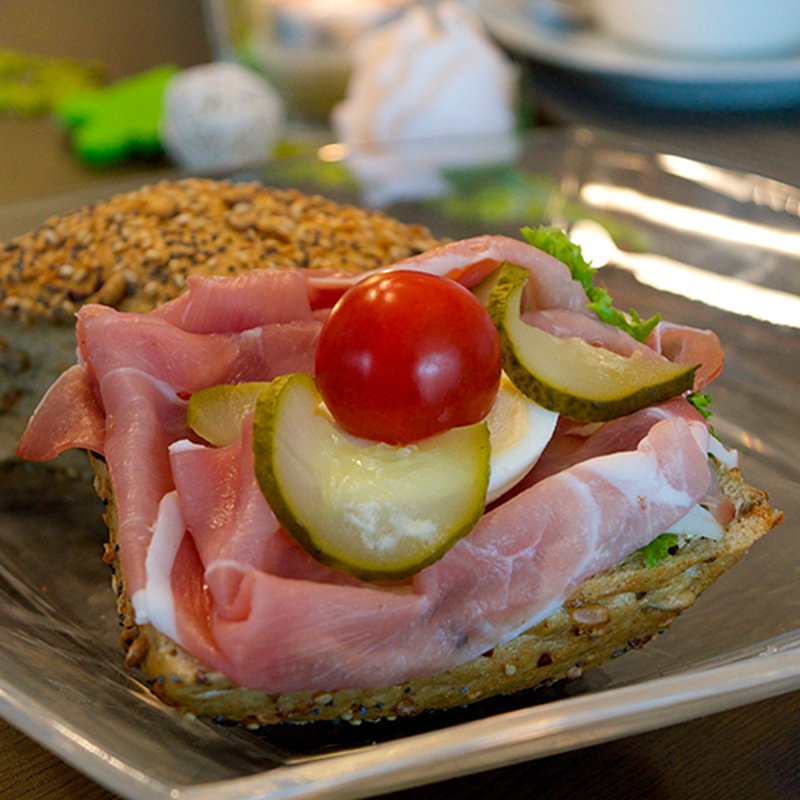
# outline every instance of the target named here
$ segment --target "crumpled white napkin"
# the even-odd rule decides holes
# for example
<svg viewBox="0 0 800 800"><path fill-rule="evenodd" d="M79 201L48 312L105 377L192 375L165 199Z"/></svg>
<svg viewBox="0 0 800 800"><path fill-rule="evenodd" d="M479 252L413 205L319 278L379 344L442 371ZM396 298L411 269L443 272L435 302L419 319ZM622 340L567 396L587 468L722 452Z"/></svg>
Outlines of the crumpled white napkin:
<svg viewBox="0 0 800 800"><path fill-rule="evenodd" d="M442 169L502 162L512 159L518 150L514 133L517 72L506 55L488 39L475 12L456 2L446 0L435 6L412 5L399 20L370 32L358 43L346 99L333 109L332 122L336 135L351 151L349 165L361 182L367 203L380 206L394 201L443 195L447 190Z"/></svg>

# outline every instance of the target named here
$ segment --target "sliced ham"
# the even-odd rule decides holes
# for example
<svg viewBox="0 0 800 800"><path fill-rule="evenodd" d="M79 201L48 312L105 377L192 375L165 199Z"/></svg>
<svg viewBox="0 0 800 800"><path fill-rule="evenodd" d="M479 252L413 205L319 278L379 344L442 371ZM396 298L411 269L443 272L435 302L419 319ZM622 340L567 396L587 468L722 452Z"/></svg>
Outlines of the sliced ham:
<svg viewBox="0 0 800 800"><path fill-rule="evenodd" d="M79 448L103 454L105 433L105 416L93 392L84 366L76 364L64 372L45 394L35 410L17 447L16 453L20 458L36 461L50 460L66 449Z"/></svg>
<svg viewBox="0 0 800 800"><path fill-rule="evenodd" d="M536 308L565 308L577 311L585 309L587 298L581 285L572 279L569 268L556 258L519 240L502 236L481 236L446 244L436 249L397 263L392 269L417 269L459 280L469 287L476 285L496 267L507 261L527 269L530 275L529 282L536 300Z"/></svg>
<svg viewBox="0 0 800 800"><path fill-rule="evenodd" d="M702 422L703 418L697 410L683 398L675 398L665 403L647 407L626 416L601 424L582 424L561 417L555 434L531 472L526 478L526 482L533 483L589 459L617 452L635 449L654 425L661 420L678 417L691 421Z"/></svg>
<svg viewBox="0 0 800 800"><path fill-rule="evenodd" d="M655 328L648 340L648 345L674 363L690 365L699 364L700 368L695 375L694 391L699 391L711 382L721 373L724 363L724 353L718 336L712 331L662 321Z"/></svg>
<svg viewBox="0 0 800 800"><path fill-rule="evenodd" d="M183 421L188 396L205 386L249 380L268 380L281 373L310 370L326 303L346 284L338 277L254 272L245 280L193 280L185 297L151 314L124 314L94 305L82 308L77 327L81 363L48 392L20 448L29 457L48 457L69 446L90 446L106 455L118 503L123 567L138 615L157 620L190 652L243 685L271 692L377 686L452 667L513 636L551 612L585 578L612 565L683 516L706 494L710 483L707 426L682 399L598 428L564 425L538 473L487 512L468 536L404 587L367 586L313 561L280 528L255 483L247 423L240 441L219 451L194 442ZM564 332L579 319L579 336L598 329L584 309L585 295L563 264L524 244L504 237L482 237L446 246L396 266L455 276L469 285L505 259L530 269L536 301L530 311L558 320ZM663 329L659 346L667 357L684 358L680 340L696 336L691 330ZM89 414L85 424L67 410L71 403ZM158 605L164 584L172 594L168 608ZM291 313L271 307L280 298L290 303ZM70 422L57 426L59 411Z"/></svg>
<svg viewBox="0 0 800 800"><path fill-rule="evenodd" d="M106 412L104 450L115 487L120 517L120 539L126 543L121 556L131 593L144 586L143 556L149 543L161 498L174 487L167 446L189 434L185 424L186 397L207 386L243 381L270 380L280 373L311 370L320 323L315 320L272 324L234 334L200 334L184 331L157 315L123 314L112 310L91 308L79 315L77 333Z"/></svg>
<svg viewBox="0 0 800 800"><path fill-rule="evenodd" d="M655 425L634 451L613 454L579 464L538 483L484 516L472 532L439 561L416 576L406 591L361 584L345 585L319 581L297 562L294 575L279 575L241 558L204 563L205 574L235 590L224 608L212 610L211 629L219 650L212 665L242 684L268 692L380 686L451 668L514 636L552 612L582 580L614 564L689 512L711 481L705 453L707 430L704 424L672 416ZM195 540L207 537L208 518L198 519ZM192 631L178 628L183 645L193 651Z"/></svg>
<svg viewBox="0 0 800 800"><path fill-rule="evenodd" d="M271 379L288 371L312 372L316 343L322 323L315 319L268 324L234 333L225 332L204 334L187 331L154 314L121 313L102 306L86 306L79 312L76 330L80 351L86 361L91 380L118 367L135 368L156 376L183 396L215 384Z"/></svg>
<svg viewBox="0 0 800 800"><path fill-rule="evenodd" d="M243 426L243 437L225 448L214 448L179 440L170 447L170 462L186 525L193 533L200 558L206 564L235 564L246 565L284 577L303 577L326 582L353 583L354 579L327 567L308 556L280 526L253 478L252 425L248 419Z"/></svg>
<svg viewBox="0 0 800 800"><path fill-rule="evenodd" d="M129 590L134 593L145 584L145 561L161 499L174 488L167 448L170 442L187 434L185 425L186 403L165 383L147 373L135 368L116 368L101 376L99 386L106 410L106 435L104 451L114 489L119 523L118 535L121 547L121 559Z"/></svg>
<svg viewBox="0 0 800 800"><path fill-rule="evenodd" d="M297 270L272 270L259 272L248 271L231 278L222 278L218 276L190 276L187 281L188 291L152 312L152 316L166 320L182 330L197 333L233 333L276 323L286 323L311 319L311 308L307 281L304 273Z"/></svg>
<svg viewBox="0 0 800 800"><path fill-rule="evenodd" d="M451 278L471 289L496 268L507 261L528 269L536 308L563 308L586 313L587 298L581 285L572 279L569 268L554 257L521 241L509 237L486 235L449 243L377 271L396 270L416 270ZM309 277L311 285L329 299L365 277L361 275L349 276L336 273Z"/></svg>
<svg viewBox="0 0 800 800"><path fill-rule="evenodd" d="M639 352L644 356L650 358L664 357L647 345L639 342L628 333L619 328L604 322L595 316L566 309L546 309L525 312L521 315L524 322L560 338L578 337L583 339L594 346L599 346L626 357L630 356L635 352Z"/></svg>

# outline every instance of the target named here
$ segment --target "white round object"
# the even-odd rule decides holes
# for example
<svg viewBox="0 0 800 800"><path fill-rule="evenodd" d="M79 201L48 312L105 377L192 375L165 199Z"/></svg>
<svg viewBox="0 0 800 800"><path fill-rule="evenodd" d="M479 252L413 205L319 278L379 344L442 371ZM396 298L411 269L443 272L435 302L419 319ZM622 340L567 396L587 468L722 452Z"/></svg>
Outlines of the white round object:
<svg viewBox="0 0 800 800"><path fill-rule="evenodd" d="M617 99L645 108L659 108L680 111L762 111L793 108L800 103L800 50L760 57L716 57L668 54L643 47L628 46L596 25L587 25L558 32L529 11L529 0L480 0L479 6L483 22L495 38L510 51L553 68L570 72L569 86L564 86L565 97L586 95L586 100L597 89L612 102ZM551 82L556 86L558 79L554 76Z"/></svg>
<svg viewBox="0 0 800 800"><path fill-rule="evenodd" d="M164 95L161 134L162 143L168 155L181 166L191 171L216 172L256 167L269 160L271 147L281 133L284 117L283 103L275 90L262 78L250 70L235 63L219 62L187 69L178 74L168 85Z"/></svg>

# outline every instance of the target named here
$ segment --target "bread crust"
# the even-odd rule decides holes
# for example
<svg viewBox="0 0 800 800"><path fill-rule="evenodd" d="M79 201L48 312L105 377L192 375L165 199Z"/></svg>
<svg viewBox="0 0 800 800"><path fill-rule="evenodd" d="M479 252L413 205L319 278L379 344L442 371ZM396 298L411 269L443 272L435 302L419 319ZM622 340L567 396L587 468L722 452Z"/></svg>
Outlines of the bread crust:
<svg viewBox="0 0 800 800"><path fill-rule="evenodd" d="M379 211L338 203L316 195L246 183L192 178L178 181L162 181L60 217L49 218L37 229L0 246L0 315L24 321L72 322L74 312L84 303L101 303L126 311L148 311L183 292L188 275L230 275L257 268L327 270L357 272L385 266L427 250L442 242L422 225L405 224Z"/></svg>
<svg viewBox="0 0 800 800"><path fill-rule="evenodd" d="M137 626L119 559L114 495L105 461L90 455L95 477L95 489L105 504L109 538L105 558L113 570L112 581L122 628L121 639L127 666L138 668L160 700L196 715L235 722L254 728L277 723L328 720L362 721L412 716L429 710L453 708L501 694L507 694L578 676L586 669L644 645L669 626L678 615L690 607L706 588L739 561L754 543L782 520L782 514L771 508L766 493L745 483L739 469L720 468L719 479L722 495L733 503L737 512L721 540L694 539L656 566L648 569L641 554L634 553L616 567L585 580L557 612L510 641L455 669L391 686L365 690L354 689L273 694L242 688L215 671L208 669L169 638L148 624Z"/></svg>

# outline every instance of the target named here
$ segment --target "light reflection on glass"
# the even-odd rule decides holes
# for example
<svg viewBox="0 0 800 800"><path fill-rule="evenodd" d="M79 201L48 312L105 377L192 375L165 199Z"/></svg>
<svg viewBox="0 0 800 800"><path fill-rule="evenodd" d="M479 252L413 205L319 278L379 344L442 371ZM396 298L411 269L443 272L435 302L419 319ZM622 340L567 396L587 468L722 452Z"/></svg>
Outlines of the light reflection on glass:
<svg viewBox="0 0 800 800"><path fill-rule="evenodd" d="M600 207L605 210L628 214L659 225L686 233L698 231L705 237L743 245L757 247L769 252L775 252L800 258L800 232L786 231L767 225L737 219L721 214L646 195L634 189L619 187L601 183L591 183L583 186L580 192L580 199L590 205Z"/></svg>
<svg viewBox="0 0 800 800"><path fill-rule="evenodd" d="M741 279L714 273L665 256L645 253L631 253L617 249L605 228L594 222L582 219L569 230L570 237L581 246L586 259L596 267L611 263L634 274L640 282L656 289L680 295L736 314L748 316L778 325L800 328L800 296L760 286Z"/></svg>
<svg viewBox="0 0 800 800"><path fill-rule="evenodd" d="M741 431L741 438L743 443L748 449L759 453L763 453L767 450L764 441L760 438L751 434L749 431Z"/></svg>
<svg viewBox="0 0 800 800"><path fill-rule="evenodd" d="M788 293L756 285L743 280L713 273L666 257L649 254L634 254L618 251L614 259L614 264L633 273L640 281L657 289L681 295L736 314L748 316L778 325L800 327L800 298Z"/></svg>
<svg viewBox="0 0 800 800"><path fill-rule="evenodd" d="M756 175L738 173L682 157L666 154L659 154L655 159L662 170L707 188L721 195L726 196L741 202L750 202L768 207L778 212L785 212L800 216L800 193L788 184Z"/></svg>
<svg viewBox="0 0 800 800"><path fill-rule="evenodd" d="M86 738L76 730L54 718L49 721L55 731L72 745L85 751L95 758L108 764L114 769L127 776L127 780L135 779L143 784L148 783L148 776L139 770L134 768L110 753L91 740Z"/></svg>

